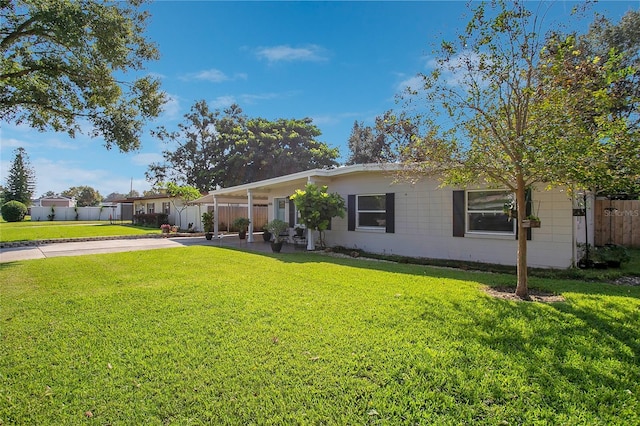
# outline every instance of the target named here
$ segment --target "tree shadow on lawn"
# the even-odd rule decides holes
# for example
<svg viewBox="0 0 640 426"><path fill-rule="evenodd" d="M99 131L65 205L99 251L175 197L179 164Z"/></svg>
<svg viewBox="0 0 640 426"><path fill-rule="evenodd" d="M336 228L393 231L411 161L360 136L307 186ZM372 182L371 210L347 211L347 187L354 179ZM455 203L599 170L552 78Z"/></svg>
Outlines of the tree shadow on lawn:
<svg viewBox="0 0 640 426"><path fill-rule="evenodd" d="M508 316L516 315L529 322L535 320L542 311L549 321L563 323L563 332L548 336L543 332L532 337L531 343L553 347L555 351L563 351L557 355L566 355L567 350L578 350L586 357L592 356L588 345L583 347L573 344L571 348L553 343L567 338L592 337L596 335L598 341L607 342L617 357L630 361L632 357L638 358L640 354L640 341L637 337L637 328L640 323L640 307L637 300L629 301L625 298L640 299L640 288L603 283L585 282L564 279L530 278L529 283L530 288L560 294L567 294L568 302L545 303L517 302L498 299L487 294L483 296L484 301L491 306L490 310L496 314L486 317L478 314L478 310L469 309L461 305L454 308L466 311L468 317L474 319L475 324L486 330L494 329L496 321L503 325ZM416 276L457 280L476 283L490 288L503 287L515 287L516 275L459 270L451 268L401 264L393 262L329 256L315 252L285 254L253 253L288 263L312 263L325 262L376 271L408 274ZM523 351L523 356L529 352L523 349L521 339L512 341L513 333L497 334L484 343L497 345L507 351ZM578 294L579 298L571 298L570 293ZM438 311L429 307L429 312Z"/></svg>
<svg viewBox="0 0 640 426"><path fill-rule="evenodd" d="M638 359L640 355L640 344L636 329L640 321L638 310L629 310L620 303L611 302L608 306L597 306L591 310L591 303L597 300L598 296L586 296L588 303L526 304L507 302L486 297L479 306L466 303L452 303L452 309L456 309L469 325L465 327L456 327L460 334L455 337L466 344L478 344L485 350L489 359L510 360L524 369L520 372L524 381L528 381L530 386L539 388L538 398L546 399L559 412L579 400L593 411L602 409L614 412L627 406L637 404L637 391ZM432 319L444 310L430 306L425 313ZM609 309L615 310L619 315L607 315Z"/></svg>
<svg viewBox="0 0 640 426"><path fill-rule="evenodd" d="M425 276L475 282L500 291L512 288L515 294L516 275L512 274L460 269L451 267L409 264L361 257L357 258L338 256L327 253L314 251L308 252L304 251L285 253L272 253L248 250L241 248L221 246L211 248L219 248L261 256L265 256L286 263L319 263L328 262L342 265L386 272L403 273L418 276ZM640 299L640 286L619 285L603 282L583 281L564 278L553 279L549 278L529 277L529 286L530 290L555 294L570 293L595 296L600 295L626 297Z"/></svg>

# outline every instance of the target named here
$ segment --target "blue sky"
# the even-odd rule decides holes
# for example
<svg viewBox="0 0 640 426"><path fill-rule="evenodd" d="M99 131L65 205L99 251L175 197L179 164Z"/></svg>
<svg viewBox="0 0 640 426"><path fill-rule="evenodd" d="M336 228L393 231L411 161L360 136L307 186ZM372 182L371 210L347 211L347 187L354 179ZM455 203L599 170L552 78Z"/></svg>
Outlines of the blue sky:
<svg viewBox="0 0 640 426"><path fill-rule="evenodd" d="M159 46L161 59L147 65L147 70L161 78L162 88L170 98L161 117L148 125L139 151L128 153L105 149L101 140L81 136L72 139L61 133L40 133L27 127L0 122L0 163L2 184L6 184L6 175L16 147L23 146L28 153L37 178L36 197L47 191L60 192L72 186L91 185L105 197L112 192L127 193L131 187L141 192L151 187L144 177L148 164L161 160L161 151L169 147L150 136L148 131L162 124L172 131L195 101L204 99L214 108L223 108L236 101L248 116L271 119L311 117L322 132L320 140L340 149L342 163L348 156L347 142L355 119L371 126L376 116L395 106L394 97L420 72L427 71L432 47L442 39L452 39L467 23L468 10L464 1L382 2L213 2L159 1L147 6L151 16L147 36ZM594 8L617 22L626 10L640 8L640 0L627 1L602 1ZM574 2L556 1L543 6L551 8L546 20L567 21ZM586 27L591 20L590 16L580 23ZM538 3L530 2L532 10Z"/></svg>

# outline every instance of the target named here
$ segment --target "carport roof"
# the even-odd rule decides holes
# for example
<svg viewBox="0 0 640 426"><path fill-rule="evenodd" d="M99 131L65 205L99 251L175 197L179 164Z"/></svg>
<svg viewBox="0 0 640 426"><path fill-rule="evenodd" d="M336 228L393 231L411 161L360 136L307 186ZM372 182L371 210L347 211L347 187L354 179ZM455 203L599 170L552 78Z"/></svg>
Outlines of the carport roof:
<svg viewBox="0 0 640 426"><path fill-rule="evenodd" d="M281 187L289 187L293 185L297 185L301 188L305 186L307 182L312 182L316 179L330 179L334 177L342 175L378 171L386 171L397 170L400 165L394 164L357 164L359 165L344 166L332 169L314 169L278 177L232 187L213 190L206 195L194 201L197 204L212 204L215 196L219 202L238 202L238 199L247 200L248 191L251 191L254 200L267 199L269 193Z"/></svg>

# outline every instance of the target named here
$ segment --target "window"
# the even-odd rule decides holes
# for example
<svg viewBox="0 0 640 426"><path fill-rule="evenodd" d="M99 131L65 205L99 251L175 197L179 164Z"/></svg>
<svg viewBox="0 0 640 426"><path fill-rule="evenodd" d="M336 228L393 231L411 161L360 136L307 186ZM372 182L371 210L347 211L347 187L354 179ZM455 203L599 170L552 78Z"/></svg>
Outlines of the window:
<svg viewBox="0 0 640 426"><path fill-rule="evenodd" d="M170 202L163 202L162 205L162 212L165 214L169 215L170 213Z"/></svg>
<svg viewBox="0 0 640 426"><path fill-rule="evenodd" d="M359 195L352 194L347 196L347 231L363 230L382 231L388 233L395 233L395 193L387 193L385 194Z"/></svg>
<svg viewBox="0 0 640 426"><path fill-rule="evenodd" d="M383 193L378 195L358 195L356 198L357 203L356 212L356 216L357 220L356 227L361 228L374 228L385 229L387 217L386 210L386 197Z"/></svg>
<svg viewBox="0 0 640 426"><path fill-rule="evenodd" d="M151 214L155 213L155 204L153 203L147 203L147 214Z"/></svg>
<svg viewBox="0 0 640 426"><path fill-rule="evenodd" d="M466 193L467 197L466 207L467 225L467 232L495 233L515 235L515 221L511 220L504 212L504 206L512 201L514 196L513 192L502 190L484 190L480 191L469 191Z"/></svg>
<svg viewBox="0 0 640 426"><path fill-rule="evenodd" d="M285 212L287 201L285 198L275 198L274 201L275 210L274 213L274 218L280 220L285 221Z"/></svg>

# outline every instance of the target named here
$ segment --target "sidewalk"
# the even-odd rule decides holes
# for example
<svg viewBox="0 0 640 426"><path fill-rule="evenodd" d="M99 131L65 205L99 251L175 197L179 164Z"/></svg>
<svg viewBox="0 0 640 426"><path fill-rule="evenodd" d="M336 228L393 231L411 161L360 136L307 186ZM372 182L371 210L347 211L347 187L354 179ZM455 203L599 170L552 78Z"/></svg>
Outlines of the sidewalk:
<svg viewBox="0 0 640 426"><path fill-rule="evenodd" d="M33 246L0 249L0 263L65 256L73 256L158 249L191 246L197 245L238 249L258 252L271 253L270 244L263 241L261 234L254 234L254 243L249 243L245 240L241 240L235 235L226 235L218 239L208 241L203 236L193 237L158 238L122 239L110 239L89 241L69 242L38 244L34 242ZM290 244L286 244L281 252L300 252L304 249L295 248Z"/></svg>

